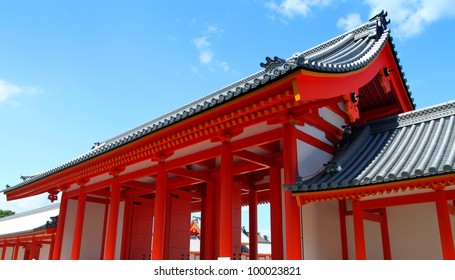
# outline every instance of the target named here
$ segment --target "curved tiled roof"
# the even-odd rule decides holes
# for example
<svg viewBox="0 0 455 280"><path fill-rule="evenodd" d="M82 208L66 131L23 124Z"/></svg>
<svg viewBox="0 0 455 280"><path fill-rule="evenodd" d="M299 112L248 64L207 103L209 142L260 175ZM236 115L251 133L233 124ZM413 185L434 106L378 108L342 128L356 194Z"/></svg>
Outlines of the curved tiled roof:
<svg viewBox="0 0 455 280"><path fill-rule="evenodd" d="M24 177L24 181L12 187L2 190L6 193L93 158L171 125L243 95L288 74L297 69L307 69L312 71L336 73L353 71L362 68L376 57L387 41L391 39L387 25L386 14L381 13L362 25L333 39L301 53L297 53L288 59L274 58L267 58L265 63L260 63L265 69L243 79L165 115L115 137L98 143L88 152L68 162L49 170L33 176ZM400 65L400 75L404 76ZM391 45L396 59L396 52Z"/></svg>
<svg viewBox="0 0 455 280"><path fill-rule="evenodd" d="M406 113L376 121L358 128L353 128L352 135L355 135L352 142L340 148L338 154L325 167L319 174L308 180L298 179L295 185L290 188L295 192L316 191L345 188L431 176L440 174L455 173L455 100L444 104Z"/></svg>

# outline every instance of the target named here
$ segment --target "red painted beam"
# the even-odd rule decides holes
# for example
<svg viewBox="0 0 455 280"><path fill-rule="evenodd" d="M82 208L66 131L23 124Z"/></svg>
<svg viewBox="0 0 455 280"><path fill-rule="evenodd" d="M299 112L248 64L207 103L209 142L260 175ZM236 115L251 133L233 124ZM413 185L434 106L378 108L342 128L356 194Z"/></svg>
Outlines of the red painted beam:
<svg viewBox="0 0 455 280"><path fill-rule="evenodd" d="M296 129L296 135L297 139L310 145L319 149L320 150L332 155L334 155L336 151L335 147L324 142L302 131L298 129Z"/></svg>
<svg viewBox="0 0 455 280"><path fill-rule="evenodd" d="M195 171L183 168L184 167L179 167L181 168L177 168L169 170L168 171L169 173L183 177L184 177L196 180L201 182L205 182L209 181L209 177L207 174L207 172L201 171Z"/></svg>
<svg viewBox="0 0 455 280"><path fill-rule="evenodd" d="M234 156L245 160L248 161L262 165L266 167L278 167L278 165L276 161L266 156L259 155L255 153L251 152L247 150L243 150L234 153Z"/></svg>
<svg viewBox="0 0 455 280"><path fill-rule="evenodd" d="M363 219L368 220L368 221L379 222L379 223L383 222L383 218L380 214L376 213L368 212L370 211L363 211Z"/></svg>
<svg viewBox="0 0 455 280"><path fill-rule="evenodd" d="M321 117L319 115L313 114L306 114L304 118L303 117L303 122L309 125L313 126L329 135L331 135L333 139L328 139L333 142L335 141L337 142L342 139L343 134L343 130L341 128L337 127L325 120Z"/></svg>
<svg viewBox="0 0 455 280"><path fill-rule="evenodd" d="M367 122L378 119L398 114L400 110L395 103L391 105L383 106L378 108L369 110L367 111L361 112L361 118L362 122Z"/></svg>
<svg viewBox="0 0 455 280"><path fill-rule="evenodd" d="M430 192L426 193L414 194L399 196L389 197L385 198L375 199L360 201L363 209L374 209L394 206L407 205L429 202L434 201L434 193Z"/></svg>

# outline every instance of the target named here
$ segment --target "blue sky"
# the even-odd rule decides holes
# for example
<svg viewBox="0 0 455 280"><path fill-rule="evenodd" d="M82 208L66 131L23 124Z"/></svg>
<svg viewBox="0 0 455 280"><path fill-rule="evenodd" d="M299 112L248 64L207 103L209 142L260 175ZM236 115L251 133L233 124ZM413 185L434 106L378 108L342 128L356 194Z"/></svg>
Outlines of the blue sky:
<svg viewBox="0 0 455 280"><path fill-rule="evenodd" d="M294 53L306 50L367 21L370 17L383 9L388 11L392 33L401 63L417 107L421 108L454 99L453 67L455 60L453 37L455 26L455 0L368 0L364 1L296 0L257 1L251 0L227 1L83 1L24 0L20 1L0 1L0 125L1 129L0 150L0 189L20 182L20 175L29 175L52 168L89 150L95 142L105 140L148 121L260 70L259 63L265 61L266 56L288 58ZM0 208L21 212L49 204L45 196L9 202L0 194ZM268 221L260 221L259 229L268 229Z"/></svg>

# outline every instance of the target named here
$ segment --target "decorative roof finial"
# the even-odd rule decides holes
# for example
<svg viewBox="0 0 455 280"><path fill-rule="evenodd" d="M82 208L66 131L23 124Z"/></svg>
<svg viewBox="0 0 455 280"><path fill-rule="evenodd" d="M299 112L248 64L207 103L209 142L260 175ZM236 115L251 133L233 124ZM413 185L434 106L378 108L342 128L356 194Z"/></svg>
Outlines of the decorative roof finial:
<svg viewBox="0 0 455 280"><path fill-rule="evenodd" d="M269 57L266 57L266 63L260 63L260 66L264 68L265 68L266 71L269 72L274 69L285 64L286 60L275 56L273 59Z"/></svg>

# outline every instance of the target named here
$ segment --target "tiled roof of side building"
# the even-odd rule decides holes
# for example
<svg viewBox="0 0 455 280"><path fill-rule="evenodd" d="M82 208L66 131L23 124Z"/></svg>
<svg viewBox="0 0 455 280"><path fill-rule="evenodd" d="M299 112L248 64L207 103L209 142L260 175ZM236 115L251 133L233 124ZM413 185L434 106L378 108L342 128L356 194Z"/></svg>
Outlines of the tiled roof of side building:
<svg viewBox="0 0 455 280"><path fill-rule="evenodd" d="M352 128L352 141L347 145L340 147L333 160L328 163L319 174L307 180L299 178L294 186L287 187L296 192L320 191L355 187L437 175L442 174L455 173L455 100L443 104L422 109L375 121L365 125Z"/></svg>
<svg viewBox="0 0 455 280"><path fill-rule="evenodd" d="M287 59L283 59L276 57L266 59L266 63L260 63L264 69L254 74L165 115L108 140L99 142L88 152L74 159L47 171L28 177L22 182L3 191L8 192L93 158L185 119L215 107L250 92L292 72L299 69L305 69L319 72L336 73L353 71L362 68L374 59L379 53L387 41L392 41L389 30L387 26L386 13L381 13L371 19L367 23L306 51L298 53ZM392 48L398 66L399 62L392 42ZM400 67L400 74L404 79L404 74ZM406 84L409 93L409 88Z"/></svg>

